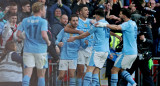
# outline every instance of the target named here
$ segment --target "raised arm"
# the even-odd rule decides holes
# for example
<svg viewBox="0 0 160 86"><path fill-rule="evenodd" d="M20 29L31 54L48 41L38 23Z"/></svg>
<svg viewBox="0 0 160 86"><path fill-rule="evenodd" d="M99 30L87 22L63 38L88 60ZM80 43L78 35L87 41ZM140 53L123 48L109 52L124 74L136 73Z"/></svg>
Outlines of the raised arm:
<svg viewBox="0 0 160 86"><path fill-rule="evenodd" d="M69 33L78 34L82 34L83 32L83 31L72 29L71 25L67 24L65 28L64 29L65 32Z"/></svg>

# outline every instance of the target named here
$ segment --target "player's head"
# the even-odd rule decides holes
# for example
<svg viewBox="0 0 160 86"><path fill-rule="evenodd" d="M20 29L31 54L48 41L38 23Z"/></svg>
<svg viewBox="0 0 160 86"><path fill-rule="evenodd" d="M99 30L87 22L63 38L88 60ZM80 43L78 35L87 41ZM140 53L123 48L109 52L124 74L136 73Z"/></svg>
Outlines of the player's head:
<svg viewBox="0 0 160 86"><path fill-rule="evenodd" d="M131 11L130 10L126 8L122 8L120 11L119 17L122 19L129 18L131 17Z"/></svg>
<svg viewBox="0 0 160 86"><path fill-rule="evenodd" d="M78 9L79 10L79 14L81 17L88 18L89 14L89 11L87 5L81 4Z"/></svg>
<svg viewBox="0 0 160 86"><path fill-rule="evenodd" d="M105 14L104 15L104 10L102 9L97 9L95 12L95 17L97 21L101 19L102 18L104 18Z"/></svg>
<svg viewBox="0 0 160 86"><path fill-rule="evenodd" d="M70 23L73 28L76 28L78 25L78 16L76 14L72 14L70 18Z"/></svg>
<svg viewBox="0 0 160 86"><path fill-rule="evenodd" d="M41 14L41 17L44 17L46 13L45 6L42 2L37 2L32 5L32 10L34 14L39 13Z"/></svg>

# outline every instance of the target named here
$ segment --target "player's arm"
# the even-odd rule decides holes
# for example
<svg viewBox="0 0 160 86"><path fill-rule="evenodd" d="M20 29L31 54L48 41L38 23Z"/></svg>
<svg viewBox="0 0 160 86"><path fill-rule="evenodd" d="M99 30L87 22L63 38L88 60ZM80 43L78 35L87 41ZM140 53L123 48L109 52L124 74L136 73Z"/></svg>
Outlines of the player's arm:
<svg viewBox="0 0 160 86"><path fill-rule="evenodd" d="M49 40L47 33L47 31L41 31L42 37L46 42L49 47L51 43Z"/></svg>
<svg viewBox="0 0 160 86"><path fill-rule="evenodd" d="M17 34L16 34L19 39L23 39L22 35L21 37L22 32L19 30L18 30Z"/></svg>
<svg viewBox="0 0 160 86"><path fill-rule="evenodd" d="M90 33L88 32L84 32L86 33L82 33L81 35L73 37L73 36L68 39L68 40L66 41L71 42L77 39L82 39L90 35Z"/></svg>
<svg viewBox="0 0 160 86"><path fill-rule="evenodd" d="M69 24L68 23L64 29L65 32L75 34L82 34L83 32L83 31L72 29L71 25Z"/></svg>
<svg viewBox="0 0 160 86"><path fill-rule="evenodd" d="M122 29L120 25L114 25L106 24L106 28L107 27L113 30L121 30Z"/></svg>
<svg viewBox="0 0 160 86"><path fill-rule="evenodd" d="M110 31L110 35L117 37L120 41L122 41L122 37Z"/></svg>
<svg viewBox="0 0 160 86"><path fill-rule="evenodd" d="M119 25L111 25L106 23L98 22L100 23L96 23L95 26L98 27L107 27L113 30L122 30L121 26Z"/></svg>

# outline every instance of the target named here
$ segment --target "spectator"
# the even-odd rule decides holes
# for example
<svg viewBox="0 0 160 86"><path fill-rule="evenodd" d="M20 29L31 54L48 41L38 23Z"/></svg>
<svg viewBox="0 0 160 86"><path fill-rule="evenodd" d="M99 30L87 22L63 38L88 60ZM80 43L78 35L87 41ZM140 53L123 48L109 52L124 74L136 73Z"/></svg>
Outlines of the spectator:
<svg viewBox="0 0 160 86"><path fill-rule="evenodd" d="M65 5L63 4L62 4L61 0L58 0L56 4L52 5L48 10L48 20L51 25L56 22L58 21L59 23L60 16L63 14L67 14L68 17L70 17L71 13L71 9Z"/></svg>
<svg viewBox="0 0 160 86"><path fill-rule="evenodd" d="M30 6L30 2L25 0L22 2L22 11L19 12L18 22L22 22L23 19L30 16L31 14L31 13L30 9L31 11Z"/></svg>
<svg viewBox="0 0 160 86"><path fill-rule="evenodd" d="M20 55L16 53L16 44L12 41L8 41L5 46L5 48L2 55L0 59L0 78L1 76L0 81L0 86L21 86L22 84L22 68L21 66L22 62L22 58L23 57L19 56Z"/></svg>
<svg viewBox="0 0 160 86"><path fill-rule="evenodd" d="M67 25L68 21L68 16L65 14L63 14L60 18L60 22L56 22L52 25L51 26L52 30L51 28L51 32L53 37L53 42L55 42L56 38L56 37L61 30Z"/></svg>
<svg viewBox="0 0 160 86"><path fill-rule="evenodd" d="M17 28L17 23L16 25L17 19L17 14L10 14L9 19L5 25L4 26L4 30L2 32L2 37L1 46L3 49L7 41L12 40L13 39L13 35Z"/></svg>
<svg viewBox="0 0 160 86"><path fill-rule="evenodd" d="M8 20L10 14L13 13L17 13L18 11L18 7L16 3L15 2L11 2L9 5L9 11L5 14L4 15L4 19L7 20Z"/></svg>

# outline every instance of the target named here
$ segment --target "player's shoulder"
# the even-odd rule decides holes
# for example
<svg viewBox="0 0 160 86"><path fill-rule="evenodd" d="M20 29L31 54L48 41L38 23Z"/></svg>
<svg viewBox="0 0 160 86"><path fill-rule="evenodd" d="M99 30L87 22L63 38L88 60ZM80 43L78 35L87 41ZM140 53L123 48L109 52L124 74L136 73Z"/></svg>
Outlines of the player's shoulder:
<svg viewBox="0 0 160 86"><path fill-rule="evenodd" d="M47 20L42 18L40 18L41 23L47 23Z"/></svg>

